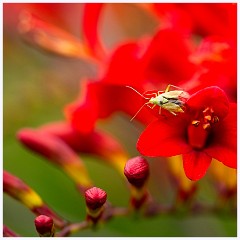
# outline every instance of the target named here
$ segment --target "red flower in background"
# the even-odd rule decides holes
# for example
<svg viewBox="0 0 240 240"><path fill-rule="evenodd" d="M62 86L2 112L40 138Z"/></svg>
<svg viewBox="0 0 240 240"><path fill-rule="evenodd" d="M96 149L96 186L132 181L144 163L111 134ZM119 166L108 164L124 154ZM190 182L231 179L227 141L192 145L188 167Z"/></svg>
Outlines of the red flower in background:
<svg viewBox="0 0 240 240"><path fill-rule="evenodd" d="M160 3L154 3L149 8L150 11L154 13L159 17L160 23L168 27L177 28L182 31L197 34L204 36L214 34L236 38L237 8L237 3L189 3L168 3L164 4Z"/></svg>
<svg viewBox="0 0 240 240"><path fill-rule="evenodd" d="M218 160L228 167L235 168L237 167L237 152L236 113L236 104L229 103L226 95L219 87L208 87L192 95L186 104L188 108L187 112L184 116L173 119L167 121L162 119L157 120L150 124L142 134L138 140L137 147L140 153L146 156L157 157L157 156L168 157L183 154L183 167L188 178L192 180L198 180L204 176L213 158Z"/></svg>
<svg viewBox="0 0 240 240"><path fill-rule="evenodd" d="M186 81L186 82L182 84L182 87L188 89L189 92L195 92L205 87L213 86L217 86L221 88L226 92L228 96L232 101L236 101L237 91L237 52L235 43L233 39L217 36L210 36L203 39L196 50L189 57L196 66L197 70L193 76Z"/></svg>

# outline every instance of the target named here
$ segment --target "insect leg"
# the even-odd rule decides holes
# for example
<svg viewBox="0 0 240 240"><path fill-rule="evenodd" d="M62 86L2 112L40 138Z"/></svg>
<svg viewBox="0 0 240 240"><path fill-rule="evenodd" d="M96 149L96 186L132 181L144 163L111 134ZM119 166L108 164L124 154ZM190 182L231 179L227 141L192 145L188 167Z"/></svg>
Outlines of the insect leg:
<svg viewBox="0 0 240 240"><path fill-rule="evenodd" d="M177 114L171 111L168 111L171 113L175 116L177 116Z"/></svg>
<svg viewBox="0 0 240 240"><path fill-rule="evenodd" d="M172 87L173 87L177 89L183 90L183 89L177 86L169 84L165 90L165 94L167 92L169 92L171 86Z"/></svg>
<svg viewBox="0 0 240 240"><path fill-rule="evenodd" d="M143 108L145 105L149 106L146 104L149 104L149 102L146 103L144 103L136 113L131 119L130 121L132 121Z"/></svg>
<svg viewBox="0 0 240 240"><path fill-rule="evenodd" d="M126 87L131 89L137 93L139 95L145 99L149 100L151 98L147 98L145 97L135 89L134 88L130 86L126 86Z"/></svg>
<svg viewBox="0 0 240 240"><path fill-rule="evenodd" d="M154 98L158 96L158 93L145 93L145 95L154 95Z"/></svg>

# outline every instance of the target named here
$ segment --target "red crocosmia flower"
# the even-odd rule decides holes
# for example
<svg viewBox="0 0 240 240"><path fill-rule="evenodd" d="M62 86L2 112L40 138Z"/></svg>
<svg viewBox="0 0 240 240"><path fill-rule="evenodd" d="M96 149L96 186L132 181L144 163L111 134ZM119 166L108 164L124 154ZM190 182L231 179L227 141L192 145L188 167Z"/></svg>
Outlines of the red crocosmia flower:
<svg viewBox="0 0 240 240"><path fill-rule="evenodd" d="M218 160L228 167L233 168L237 167L237 154L236 109L236 104L232 103L230 104L224 91L219 88L214 86L203 89L192 95L187 102L187 112L180 117L172 118L168 120L160 119L151 123L142 134L138 140L137 147L140 153L146 156L155 157L159 156L164 157L168 157L183 154L183 166L187 177L192 180L199 180L204 176L213 158Z"/></svg>
<svg viewBox="0 0 240 240"><path fill-rule="evenodd" d="M143 104L143 98L125 86L134 86L139 92L144 92L140 64L140 55L141 47L135 43L126 43L117 49L112 56L109 62L109 67L106 71L101 79L96 81L86 81L81 83L81 93L78 99L65 107L65 113L66 117L72 125L74 129L82 133L90 132L94 127L97 119L103 119L108 117L113 113L117 111L121 111L131 116L133 116ZM141 122L148 123L155 118L144 108L136 118Z"/></svg>
<svg viewBox="0 0 240 240"><path fill-rule="evenodd" d="M119 111L126 113L130 116L133 117L143 104L143 98L125 86L131 86L137 89L140 93L144 93L145 91L154 89L159 90L164 90L169 83L176 84L182 80L188 79L194 73L195 65L189 61L190 47L187 43L186 38L182 39L182 34L172 30L166 29L159 31L153 39L143 41L126 43L118 47L107 62L108 68L103 72L103 76L97 81L87 82L82 84L82 90L81 97L74 102L68 105L65 109L65 114L68 119L76 130L80 132L88 132L93 129L97 119L103 119L108 117L113 113ZM144 107L135 118L143 124L149 124L154 118ZM84 116L88 116L87 120Z"/></svg>

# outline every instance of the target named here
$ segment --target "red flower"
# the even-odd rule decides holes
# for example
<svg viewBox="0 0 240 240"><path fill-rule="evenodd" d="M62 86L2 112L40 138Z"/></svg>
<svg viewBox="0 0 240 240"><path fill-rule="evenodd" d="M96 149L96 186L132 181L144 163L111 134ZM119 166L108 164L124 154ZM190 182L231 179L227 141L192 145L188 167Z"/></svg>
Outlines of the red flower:
<svg viewBox="0 0 240 240"><path fill-rule="evenodd" d="M136 43L128 43L119 47L112 56L109 62L109 66L104 75L100 80L94 81L86 81L81 83L81 87L82 91L80 97L74 102L66 106L65 111L66 118L67 118L75 130L81 133L87 133L92 131L95 126L95 122L99 119L105 119L115 112L120 111L124 112L132 116L136 113L138 109L142 106L143 102L142 98L126 87L128 85L136 87L140 91L144 91L142 78L139 70L140 68L139 53L141 49ZM138 118L142 123L150 122L153 118L147 111L143 110L142 114L138 114ZM84 117L88 115L88 118Z"/></svg>
<svg viewBox="0 0 240 240"><path fill-rule="evenodd" d="M204 176L213 158L218 160L228 167L237 168L237 152L236 111L236 104L230 104L223 90L217 87L208 87L193 94L187 102L187 113L180 117L176 118L172 118L167 121L161 118L150 124L142 134L138 140L137 147L140 153L146 156L157 157L157 156L168 157L183 154L183 167L188 178L192 180L198 180Z"/></svg>
<svg viewBox="0 0 240 240"><path fill-rule="evenodd" d="M95 125L95 122L99 119L105 119L115 112L119 111L129 114L132 118L138 110L143 104L144 99L125 86L132 86L142 93L153 88L159 90L164 90L166 86L170 83L176 84L191 77L195 69L195 65L189 61L189 56L192 51L184 36L180 33L174 30L165 29L158 31L156 35L149 41L129 42L118 47L109 59L108 66L103 75L99 80L90 82L90 81L82 83L81 87L82 91L81 97L76 101L66 107L65 112L67 118L75 129L80 132L91 132ZM149 123L155 118L144 108L135 118L145 125ZM88 116L87 119L82 116Z"/></svg>

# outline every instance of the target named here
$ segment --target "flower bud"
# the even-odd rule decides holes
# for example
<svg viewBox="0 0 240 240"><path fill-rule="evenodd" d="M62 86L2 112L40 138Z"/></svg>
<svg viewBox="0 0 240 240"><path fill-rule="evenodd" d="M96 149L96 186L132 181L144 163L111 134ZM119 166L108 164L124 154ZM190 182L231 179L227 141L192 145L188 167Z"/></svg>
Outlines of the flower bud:
<svg viewBox="0 0 240 240"><path fill-rule="evenodd" d="M106 201L107 197L107 195L105 191L99 188L95 187L89 189L85 192L85 196L87 207L92 210L95 210L103 206L103 205Z"/></svg>
<svg viewBox="0 0 240 240"><path fill-rule="evenodd" d="M22 180L6 171L3 171L3 188L4 192L8 194L10 196L19 201L32 211L33 213L38 215L41 214L47 215L52 217L53 218L55 223L58 228L63 228L65 224L65 221L48 207L46 203L44 203L40 196L31 188L24 182Z"/></svg>
<svg viewBox="0 0 240 240"><path fill-rule="evenodd" d="M149 167L148 163L143 157L139 156L129 160L126 164L124 169L124 173L128 180L134 187L139 188L143 187L143 186L146 182L149 176Z"/></svg>
<svg viewBox="0 0 240 240"><path fill-rule="evenodd" d="M68 146L73 150L78 153L93 154L99 156L99 160L103 161L105 163L109 164L113 167L123 176L123 170L126 162L128 158L128 155L120 143L112 136L105 132L97 130L85 133L79 132L72 126L68 123L64 122L54 122L41 126L38 130L47 134L54 136L60 140L61 140ZM21 135L22 130L18 135L21 142L22 142L26 145L28 144L23 138ZM93 186L87 186L86 190ZM84 124L84 129L86 130L85 126Z"/></svg>
<svg viewBox="0 0 240 240"><path fill-rule="evenodd" d="M103 190L99 188L95 187L88 189L85 193L85 199L87 207L88 216L86 216L94 222L97 222L100 217L101 217L103 210L103 206L107 199L107 193Z"/></svg>
<svg viewBox="0 0 240 240"><path fill-rule="evenodd" d="M56 165L62 169L77 185L78 189L83 192L87 189L92 186L92 182L88 174L88 172L83 161L79 157L67 144L58 137L54 135L43 130L23 129L18 132L17 136L20 142L33 151L39 154L47 159L52 163Z"/></svg>
<svg viewBox="0 0 240 240"><path fill-rule="evenodd" d="M53 219L45 215L41 215L37 217L36 217L34 221L36 229L40 237L53 237L55 232L54 227Z"/></svg>
<svg viewBox="0 0 240 240"><path fill-rule="evenodd" d="M19 235L17 234L5 225L3 225L3 237L19 237Z"/></svg>
<svg viewBox="0 0 240 240"><path fill-rule="evenodd" d="M146 187L146 183L149 176L149 167L148 163L143 157L139 156L136 157L131 159L127 161L127 162L124 169L124 173L128 180L131 185L131 196L130 201L131 205L135 210L139 210L144 204L147 200L149 195L147 190Z"/></svg>

